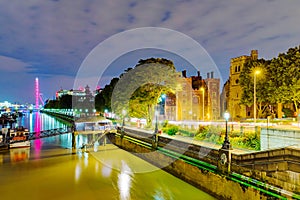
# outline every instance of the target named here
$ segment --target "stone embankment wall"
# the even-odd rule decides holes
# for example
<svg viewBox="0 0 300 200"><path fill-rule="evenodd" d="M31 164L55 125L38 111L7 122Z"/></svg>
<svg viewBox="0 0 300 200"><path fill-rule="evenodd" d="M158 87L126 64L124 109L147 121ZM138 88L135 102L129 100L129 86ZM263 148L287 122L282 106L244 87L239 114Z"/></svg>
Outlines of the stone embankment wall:
<svg viewBox="0 0 300 200"><path fill-rule="evenodd" d="M232 200L249 199L253 200L258 199L271 199L267 194L255 189L252 187L248 187L238 182L234 181L226 176L208 169L200 168L184 161L184 160L172 157L162 153L157 150L155 151L145 145L140 145L125 138L119 136L112 133L113 134L108 134L108 137L112 143L127 151L131 152L145 160L180 178L185 181L214 196L218 199L230 199ZM192 155L195 157L197 155ZM191 152L188 154L192 154Z"/></svg>

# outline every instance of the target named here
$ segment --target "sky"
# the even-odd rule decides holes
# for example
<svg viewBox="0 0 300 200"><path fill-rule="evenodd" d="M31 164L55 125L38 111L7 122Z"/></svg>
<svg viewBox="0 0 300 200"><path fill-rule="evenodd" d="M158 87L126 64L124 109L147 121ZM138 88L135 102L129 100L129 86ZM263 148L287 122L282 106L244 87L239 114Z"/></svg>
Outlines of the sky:
<svg viewBox="0 0 300 200"><path fill-rule="evenodd" d="M129 67L134 67L140 58L157 57L163 57L173 60L178 71L187 69L189 75L196 75L194 71L200 71L202 76L206 77L207 70L218 71L219 77L224 81L228 80L230 62L230 58L250 54L251 49L257 49L261 58L270 59L292 47L300 46L300 1L294 0L228 0L224 1L216 0L134 0L28 0L24 1L12 0L0 0L0 102L6 101L24 103L35 103L34 88L35 78L39 77L40 91L44 100L54 98L56 90L78 87L75 83L79 75L93 59L103 71L95 73L99 77L93 86L98 85L102 88L113 77L117 77ZM152 41L156 39L156 45L152 46L147 42L150 36ZM201 58L204 54L211 62L207 62ZM154 29L148 29L144 27L154 27Z"/></svg>

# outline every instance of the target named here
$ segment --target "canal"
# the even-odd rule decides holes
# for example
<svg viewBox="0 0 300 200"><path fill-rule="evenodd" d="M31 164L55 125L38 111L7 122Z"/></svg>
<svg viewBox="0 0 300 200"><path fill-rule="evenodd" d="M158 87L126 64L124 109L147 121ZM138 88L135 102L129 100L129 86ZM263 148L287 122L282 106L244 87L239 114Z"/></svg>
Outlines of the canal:
<svg viewBox="0 0 300 200"><path fill-rule="evenodd" d="M100 141L99 146L90 149L89 153L82 151L79 147L89 142L95 136L89 135L80 135L76 136L76 142L77 146L76 153L72 152L71 145L71 134L62 135L31 141L31 148L12 149L0 152L0 193L1 199L99 199L103 200L116 199L124 200L135 199L173 200L180 199L192 200L201 199L214 199L213 197L156 167L125 151L111 144L103 146ZM31 113L18 120L19 125L27 126L32 131L54 128L59 128L66 127L66 125L46 115L38 113Z"/></svg>

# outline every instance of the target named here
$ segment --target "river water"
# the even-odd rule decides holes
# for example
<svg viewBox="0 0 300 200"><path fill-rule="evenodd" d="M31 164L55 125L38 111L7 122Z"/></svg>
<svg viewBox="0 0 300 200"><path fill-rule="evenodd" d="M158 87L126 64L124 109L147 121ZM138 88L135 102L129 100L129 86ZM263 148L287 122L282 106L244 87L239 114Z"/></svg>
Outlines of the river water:
<svg viewBox="0 0 300 200"><path fill-rule="evenodd" d="M104 145L100 144L86 152L79 148L72 150L71 145L72 138L70 134L66 134L57 136L31 141L31 148L24 148L12 149L0 152L0 199L41 199L45 200L50 199L62 200L69 199L94 199L105 200L114 199L127 200L131 199L144 200L150 199L157 200L178 200L214 199L213 197L137 157L111 144ZM33 113L26 116L19 120L18 124L26 126L32 131L54 128L65 127L65 125L46 115L37 113ZM94 136L88 135L77 135L76 139L77 148L89 142Z"/></svg>

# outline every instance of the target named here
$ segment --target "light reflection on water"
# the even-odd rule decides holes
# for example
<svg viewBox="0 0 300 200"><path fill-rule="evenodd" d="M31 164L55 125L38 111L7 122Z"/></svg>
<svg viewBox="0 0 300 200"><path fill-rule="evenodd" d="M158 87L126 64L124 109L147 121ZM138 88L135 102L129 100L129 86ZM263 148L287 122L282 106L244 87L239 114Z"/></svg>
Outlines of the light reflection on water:
<svg viewBox="0 0 300 200"><path fill-rule="evenodd" d="M118 176L118 188L120 192L120 199L123 200L129 200L130 198L130 191L132 178L133 174L130 168L124 160L122 160L121 163L122 163L121 170Z"/></svg>
<svg viewBox="0 0 300 200"><path fill-rule="evenodd" d="M31 132L38 132L42 130L48 130L56 128L67 128L67 125L56 119L48 115L41 113L37 112L34 112L30 113L24 113L26 114L22 117L18 118L18 120L16 126L23 126L27 128Z"/></svg>
<svg viewBox="0 0 300 200"><path fill-rule="evenodd" d="M111 199L115 200L144 199L166 200L173 199L213 199L212 197L194 187L171 175L138 158L133 155L110 144L103 146L103 141L99 141L98 145L91 148L89 153L82 151L81 146L94 140L98 136L94 135L79 135L75 137L77 148L75 153L71 150L72 138L71 134L66 134L32 141L30 148L12 149L8 151L0 152L0 191L1 199L29 199L33 200L38 199L99 199L107 200ZM36 128L43 128L47 122L35 123L33 119L32 121ZM36 119L41 119L44 117L35 115ZM146 173L135 173L138 171L143 171Z"/></svg>

